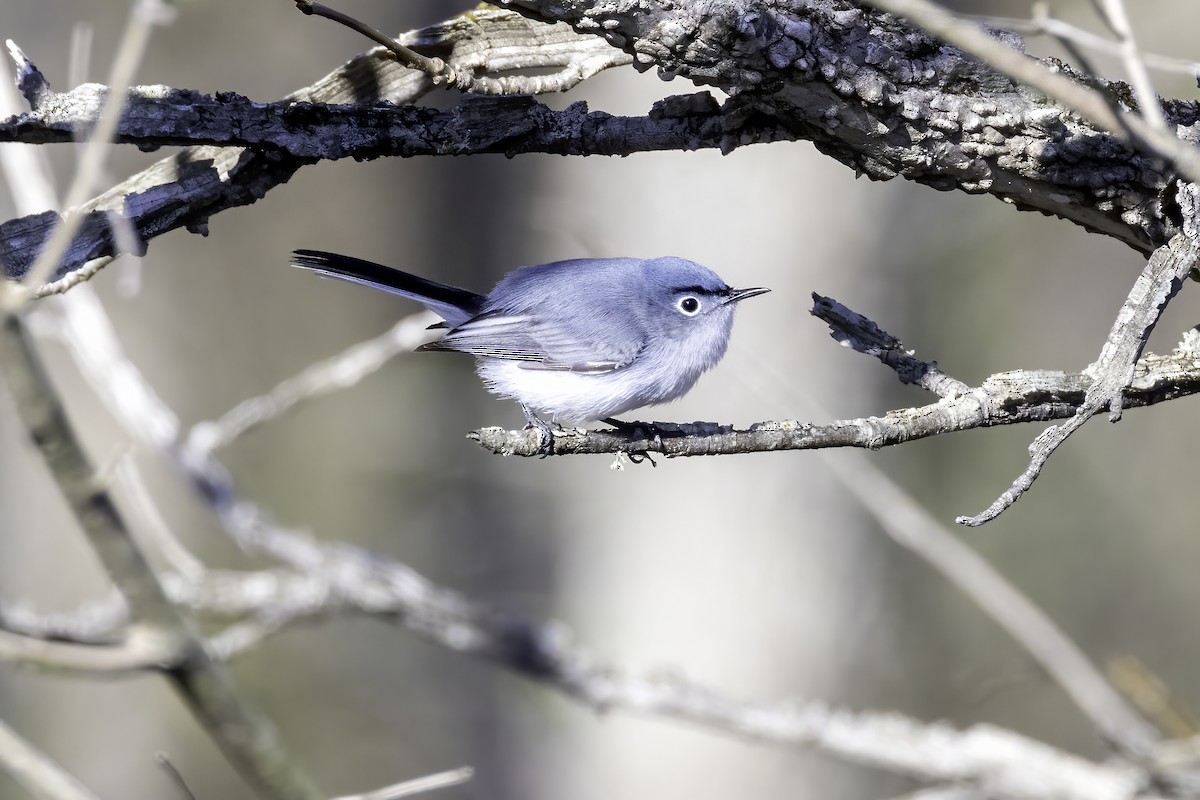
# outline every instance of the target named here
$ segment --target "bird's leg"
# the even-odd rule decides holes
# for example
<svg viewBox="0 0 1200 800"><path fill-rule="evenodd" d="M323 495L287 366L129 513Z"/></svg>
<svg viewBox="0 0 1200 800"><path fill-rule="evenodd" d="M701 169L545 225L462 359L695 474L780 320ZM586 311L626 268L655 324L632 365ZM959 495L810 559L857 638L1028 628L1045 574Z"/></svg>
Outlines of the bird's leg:
<svg viewBox="0 0 1200 800"><path fill-rule="evenodd" d="M533 428L539 431L541 442L539 446L539 450L542 458L551 455L554 436L550 425L536 415L528 405L521 404L527 423L527 428Z"/></svg>

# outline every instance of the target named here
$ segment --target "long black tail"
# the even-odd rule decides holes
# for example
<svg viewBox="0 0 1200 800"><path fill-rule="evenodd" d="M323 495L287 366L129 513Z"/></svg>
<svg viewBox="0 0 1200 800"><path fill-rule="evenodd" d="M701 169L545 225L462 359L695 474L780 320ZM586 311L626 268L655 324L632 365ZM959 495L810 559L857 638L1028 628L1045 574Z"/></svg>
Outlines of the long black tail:
<svg viewBox="0 0 1200 800"><path fill-rule="evenodd" d="M453 327L461 324L482 312L486 297L469 291L439 283L373 262L329 252L302 249L292 252L292 265L320 275L376 288L418 301L436 313Z"/></svg>

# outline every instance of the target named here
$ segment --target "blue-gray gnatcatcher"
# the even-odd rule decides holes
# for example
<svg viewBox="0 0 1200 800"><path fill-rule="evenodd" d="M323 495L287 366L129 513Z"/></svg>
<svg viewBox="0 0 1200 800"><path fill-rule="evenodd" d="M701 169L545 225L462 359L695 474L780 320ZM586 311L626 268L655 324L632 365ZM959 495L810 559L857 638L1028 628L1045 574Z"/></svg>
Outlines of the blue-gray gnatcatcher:
<svg viewBox="0 0 1200 800"><path fill-rule="evenodd" d="M611 418L635 408L671 401L687 393L703 372L716 365L725 354L737 301L770 291L765 288L733 289L706 267L678 257L581 259L521 267L507 274L487 296L442 284L374 263L326 251L296 250L291 263L321 275L370 286L413 299L443 318L446 335L417 349L467 352L477 357L477 370L488 390L519 402L530 425L541 430L544 451L550 447L552 432L535 412L547 413L556 422L578 423L599 420L621 425Z"/></svg>

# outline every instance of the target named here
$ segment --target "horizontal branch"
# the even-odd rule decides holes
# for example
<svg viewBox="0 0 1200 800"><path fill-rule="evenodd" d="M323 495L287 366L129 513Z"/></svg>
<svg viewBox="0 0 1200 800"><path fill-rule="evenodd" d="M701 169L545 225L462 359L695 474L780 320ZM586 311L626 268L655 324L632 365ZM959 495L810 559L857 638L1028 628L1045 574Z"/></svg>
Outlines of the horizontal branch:
<svg viewBox="0 0 1200 800"><path fill-rule="evenodd" d="M707 91L688 96L672 96L656 103L647 116L625 117L590 111L582 100L558 112L528 96L486 96L465 98L457 107L445 111L413 105L330 105L291 101L257 103L237 94L204 95L196 91L158 87L131 88L114 140L148 149L172 145L205 145L265 148L297 158L322 160L455 155L544 153L566 155L624 155L645 151L732 148L737 144L795 138L767 117L727 116ZM89 83L67 93L53 95L31 112L0 122L0 142L61 143L76 141L89 127L108 92L106 87Z"/></svg>
<svg viewBox="0 0 1200 800"><path fill-rule="evenodd" d="M708 423L681 424L654 422L643 431L586 431L574 428L554 433L552 455L639 453L660 453L668 457L738 454L742 453L851 447L876 449L943 434L985 427L1057 420L1075 416L1093 380L1085 374L1053 371L1020 370L993 375L968 393L951 396L931 405L895 410L881 416L842 420L823 425L788 420L756 423L745 429ZM1197 350L1178 350L1167 356L1148 355L1138 363L1137 376L1123 397L1125 409L1148 406L1200 392L1200 369L1197 365ZM501 455L541 456L539 432L488 427L467 434L485 449Z"/></svg>
<svg viewBox="0 0 1200 800"><path fill-rule="evenodd" d="M789 420L756 423L743 430L711 423L680 424L655 422L640 429L600 430L567 429L555 432L551 455L647 453L676 457L849 447L876 449L957 431L1032 422L1043 422L1073 417L1084 404L1094 380L1091 374L1035 370L1019 370L995 374L976 387L950 393L934 404L891 411L884 415L837 421L822 425ZM1124 409L1144 407L1200 392L1200 334L1191 330L1177 349L1167 356L1148 354L1138 362L1132 384L1124 393ZM489 426L467 435L490 452L504 455L541 456L539 432L532 430L512 431ZM891 367L908 366L906 361L881 357ZM942 388L943 375L936 386Z"/></svg>
<svg viewBox="0 0 1200 800"><path fill-rule="evenodd" d="M178 639L152 629L130 627L120 642L97 644L49 639L17 633L0 628L0 661L15 663L50 671L93 673L124 673L175 668L186 661L187 652Z"/></svg>
<svg viewBox="0 0 1200 800"><path fill-rule="evenodd" d="M78 208L84 219L53 277L61 280L53 288L60 292L95 273L96 265L120 252L107 216L112 212L127 220L143 247L157 236L182 228L195 233L206 233L209 217L222 211L256 202L311 161L292 157L277 149L199 146L176 153L129 178ZM435 53L454 69L509 73L516 70L537 70L589 63L614 64L611 47L595 37L578 34L565 26L548 26L506 11L477 9L434 26L400 35L398 41L421 52ZM348 61L320 80L293 93L286 100L315 103L407 104L435 89L426 74L402 67L377 47ZM5 250L0 252L9 274L20 275L27 271L31 258L61 218L56 212L45 212L14 220L0 232ZM28 62L18 64L21 91L35 108L48 90L44 77ZM581 74L588 74L592 68L581 68Z"/></svg>

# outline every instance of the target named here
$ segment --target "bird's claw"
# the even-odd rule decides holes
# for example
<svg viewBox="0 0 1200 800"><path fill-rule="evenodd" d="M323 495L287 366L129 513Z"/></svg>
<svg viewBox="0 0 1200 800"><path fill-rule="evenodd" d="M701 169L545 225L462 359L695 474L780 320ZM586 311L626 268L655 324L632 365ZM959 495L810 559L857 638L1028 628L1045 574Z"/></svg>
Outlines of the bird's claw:
<svg viewBox="0 0 1200 800"><path fill-rule="evenodd" d="M528 406L522 405L527 421L526 429L536 429L539 433L540 442L538 450L541 459L553 454L554 433L550 425L535 414Z"/></svg>

